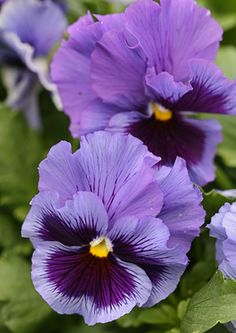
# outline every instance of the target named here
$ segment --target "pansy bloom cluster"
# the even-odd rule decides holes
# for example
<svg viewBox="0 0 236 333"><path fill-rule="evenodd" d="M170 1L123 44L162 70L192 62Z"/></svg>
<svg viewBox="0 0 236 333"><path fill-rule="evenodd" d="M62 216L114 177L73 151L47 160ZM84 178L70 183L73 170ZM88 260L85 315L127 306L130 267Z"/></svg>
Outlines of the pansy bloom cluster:
<svg viewBox="0 0 236 333"><path fill-rule="evenodd" d="M141 141L131 136L113 135L102 131L82 138L80 149L73 154L69 143L61 142L51 149L47 157L39 166L39 193L32 201L32 207L23 225L23 236L30 238L35 248L33 259L32 278L36 289L55 311L60 313L69 314L75 313L83 315L87 324L103 323L117 318L131 311L134 306L152 306L168 296L176 287L188 261L186 256L192 241L199 233L200 227L204 221L204 211L200 204L202 198L198 189L194 188L189 178L185 163L181 158L177 158L173 166L168 168L160 166L160 159L151 154Z"/></svg>
<svg viewBox="0 0 236 333"><path fill-rule="evenodd" d="M161 157L163 165L173 165L177 155L185 159L192 180L202 186L215 178L213 162L217 145L221 140L221 127L215 120L204 120L194 119L198 113L235 114L236 106L236 86L222 75L221 71L213 64L222 34L222 29L212 18L207 10L200 7L192 0L161 0L159 4L151 0L139 0L127 8L124 14L115 14L103 16L98 15L94 17L89 14L82 18L68 29L69 41L64 41L52 64L52 77L59 90L65 110L71 121L71 132L75 137L102 129L131 134L141 139L154 154Z"/></svg>
<svg viewBox="0 0 236 333"><path fill-rule="evenodd" d="M222 36L222 29L206 9L202 8L194 0L144 0L132 1L123 14L93 15L89 12L69 27L64 39L54 56L51 67L51 80L37 67L39 60L47 55L58 40L62 37L66 23L64 13L63 1L9 0L0 8L0 42L5 46L0 53L0 60L16 71L15 82L17 87L14 102L26 96L29 103L23 103L31 117L37 113L30 112L34 99L27 92L36 78L47 87L57 87L65 112L70 118L72 135L80 140L80 148L73 153L69 142L63 141L53 146L39 167L39 192L31 202L31 208L22 226L22 236L31 239L34 249L32 260L32 278L35 288L52 309L61 314L81 314L88 325L112 321L128 313L135 307L151 307L168 297L176 288L188 264L187 255L205 220L205 212L202 206L202 193L198 187L213 181L215 177L214 160L217 146L222 140L221 127L215 119L206 120L202 114L236 115L236 82L228 80L214 62ZM236 263L234 251L236 235L235 225L236 207L228 204L214 217L209 227L211 236L216 237L217 259L225 277L236 279Z"/></svg>

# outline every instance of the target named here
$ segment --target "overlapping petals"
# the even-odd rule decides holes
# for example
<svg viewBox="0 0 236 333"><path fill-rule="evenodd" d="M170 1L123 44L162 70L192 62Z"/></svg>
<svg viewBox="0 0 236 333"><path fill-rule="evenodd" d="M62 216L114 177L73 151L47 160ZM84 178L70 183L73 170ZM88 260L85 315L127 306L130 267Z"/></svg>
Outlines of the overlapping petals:
<svg viewBox="0 0 236 333"><path fill-rule="evenodd" d="M221 140L220 127L216 122L199 122L190 118L200 113L236 114L236 84L227 80L213 63L223 31L207 10L198 6L193 0L162 0L159 4L151 0L138 0L127 8L124 14L96 16L96 22L89 13L69 29L70 39L64 42L56 55L52 65L52 78L58 87L65 110L71 120L71 130L74 137L103 129L132 134L144 141L150 151L162 158L162 164L173 165L177 155L185 159L192 180L200 185L204 185L214 179L215 173L213 162L218 144ZM159 107L159 112L170 112L170 118L164 121L155 114L153 107Z"/></svg>
<svg viewBox="0 0 236 333"><path fill-rule="evenodd" d="M68 199L72 198L77 191L91 191L99 196L103 201L108 212L111 221L128 213L131 215L150 215L154 216L158 214L162 206L162 194L157 183L153 181L155 171L152 167L160 160L147 151L147 147L141 144L140 140L135 140L132 136L124 137L120 135L110 136L112 135L99 132L94 135L89 135L81 139L81 149L72 154L70 145L66 142L62 142L52 148L48 155L47 159L40 164L39 171L40 175L39 186L40 191L49 191L53 190L59 193L62 204Z"/></svg>
<svg viewBox="0 0 236 333"><path fill-rule="evenodd" d="M231 204L226 203L212 219L209 227L210 231L210 235L216 239L216 258L219 264L219 268L224 274L226 278L236 279L236 259L235 255L236 237L236 203Z"/></svg>
<svg viewBox="0 0 236 333"><path fill-rule="evenodd" d="M62 142L53 147L46 158L40 165L39 193L31 202L32 207L23 225L22 236L30 238L35 248L32 276L35 288L54 310L60 313L77 313L83 315L87 324L92 324L114 320L131 311L134 306L151 306L165 298L175 289L187 265L187 253L193 238L197 236L204 219L204 212L200 204L202 198L199 191L193 187L183 160L178 159L172 168L160 166L160 159L151 154L140 140L130 135L126 136L104 132L98 132L82 138L80 149L72 154L69 143Z"/></svg>

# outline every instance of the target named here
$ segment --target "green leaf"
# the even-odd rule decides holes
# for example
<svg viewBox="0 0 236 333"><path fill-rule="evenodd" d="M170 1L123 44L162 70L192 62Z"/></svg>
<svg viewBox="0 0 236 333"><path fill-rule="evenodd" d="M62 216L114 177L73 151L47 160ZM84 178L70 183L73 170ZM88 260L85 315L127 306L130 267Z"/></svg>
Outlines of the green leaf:
<svg viewBox="0 0 236 333"><path fill-rule="evenodd" d="M219 147L218 151L220 156L221 156L225 163L228 167L236 167L236 156L235 152L236 132L235 130L236 126L236 117L234 116L216 116L218 117L214 117L219 120L222 126L223 130L223 142Z"/></svg>
<svg viewBox="0 0 236 333"><path fill-rule="evenodd" d="M0 324L4 325L9 330L14 333L30 333L35 332L36 329L47 316L51 313L51 309L47 305L36 292L33 287L30 276L30 267L27 262L19 257L8 256L0 258L0 304Z"/></svg>
<svg viewBox="0 0 236 333"><path fill-rule="evenodd" d="M180 321L182 321L183 318L186 312L189 301L190 300L183 300L178 304L177 311L177 315Z"/></svg>
<svg viewBox="0 0 236 333"><path fill-rule="evenodd" d="M213 190L211 191L203 194L204 199L203 200L203 206L207 214L206 219L208 220L216 213L217 213L222 205L227 202L231 203L235 200L233 198L227 197L220 193L215 190Z"/></svg>
<svg viewBox="0 0 236 333"><path fill-rule="evenodd" d="M232 46L222 46L219 51L218 54L216 61L216 62L218 65L223 71L225 75L231 79L234 79L236 76L236 68L235 64L236 54L236 48ZM234 23L235 21L235 15L234 17Z"/></svg>
<svg viewBox="0 0 236 333"><path fill-rule="evenodd" d="M122 328L137 327L141 325L142 323L140 319L139 318L139 313L143 313L140 311L145 311L137 308L134 308L130 313L124 316L117 320L118 325L122 327Z"/></svg>
<svg viewBox="0 0 236 333"><path fill-rule="evenodd" d="M183 333L201 333L205 332L216 325L218 323L226 323L236 318L236 281L229 280L225 280L221 272L217 272L207 285L203 287L200 291L195 294L189 303L184 318L182 322L181 331Z"/></svg>
<svg viewBox="0 0 236 333"><path fill-rule="evenodd" d="M213 259L211 262L209 259L208 261L204 261L198 262L188 271L185 274L182 278L180 282L179 289L180 287L181 296L184 298L190 297L204 286L214 273L216 269L216 265ZM187 306L187 304L184 305ZM214 252L213 255L215 254Z"/></svg>
<svg viewBox="0 0 236 333"><path fill-rule="evenodd" d="M40 136L28 127L22 114L15 112L0 104L0 130L1 134L0 139L0 204L11 207L17 217L23 219L28 208L28 204L32 197L37 191L37 167L43 155L43 151Z"/></svg>
<svg viewBox="0 0 236 333"><path fill-rule="evenodd" d="M213 119L218 120L222 127L223 140L222 142L218 147L218 154L222 159L227 166L230 167L236 167L236 156L235 152L236 132L235 130L236 126L236 116L224 115L218 115L202 114L198 116L201 119Z"/></svg>
<svg viewBox="0 0 236 333"><path fill-rule="evenodd" d="M177 312L175 308L170 305L166 304L162 304L150 309L143 309L140 313L138 317L138 318L142 323L153 324L159 324L159 325L163 324L167 324L170 326L178 326L179 321L177 316Z"/></svg>

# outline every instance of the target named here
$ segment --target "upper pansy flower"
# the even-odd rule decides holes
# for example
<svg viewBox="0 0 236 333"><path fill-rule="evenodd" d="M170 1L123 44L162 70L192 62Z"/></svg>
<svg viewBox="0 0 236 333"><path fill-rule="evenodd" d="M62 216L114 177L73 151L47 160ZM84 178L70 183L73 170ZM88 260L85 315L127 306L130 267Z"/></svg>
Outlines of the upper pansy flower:
<svg viewBox="0 0 236 333"><path fill-rule="evenodd" d="M185 159L192 180L201 185L213 180L215 176L213 161L217 145L221 140L221 127L215 120L199 120L192 117L199 113L236 114L236 86L225 78L217 67L213 64L222 34L222 30L207 10L198 6L194 0L161 0L159 4L151 0L140 0L126 8L125 14L116 14L104 16L96 16L95 20L89 14L70 27L68 31L70 38L63 42L52 63L52 78L58 87L65 111L70 117L72 134L76 137L101 129L130 133L142 140L155 155L161 156L163 165L173 165L177 155Z"/></svg>
<svg viewBox="0 0 236 333"><path fill-rule="evenodd" d="M213 216L211 222L209 226L211 236L216 238L216 258L219 264L219 268L224 274L226 278L236 279L236 257L235 253L236 243L236 203L231 204L226 203L219 211L216 215Z"/></svg>
<svg viewBox="0 0 236 333"><path fill-rule="evenodd" d="M37 94L39 82L48 90L52 92L56 103L58 101L58 97L55 86L49 78L48 71L47 57L54 46L61 39L66 28L66 19L63 13L57 5L50 1L24 0L9 0L1 7L0 18L0 63L4 64L4 75L5 83L8 89L8 97L7 101L9 105L15 108L22 109L25 113L31 125L37 127L39 123L37 108Z"/></svg>
<svg viewBox="0 0 236 333"><path fill-rule="evenodd" d="M86 323L92 324L114 320L127 313L135 306L151 306L165 298L175 289L187 263L186 253L190 250L191 241L199 234L200 227L204 221L204 211L200 204L202 198L198 189L194 188L189 178L184 160L178 157L172 168L158 165L160 160L150 153L140 140L131 136L101 132L82 137L80 149L72 154L70 143L62 142L53 147L46 158L40 165L39 193L32 201L32 207L23 225L22 235L30 238L35 248L33 259L32 278L36 289L56 312L69 314L76 313L84 315Z"/></svg>

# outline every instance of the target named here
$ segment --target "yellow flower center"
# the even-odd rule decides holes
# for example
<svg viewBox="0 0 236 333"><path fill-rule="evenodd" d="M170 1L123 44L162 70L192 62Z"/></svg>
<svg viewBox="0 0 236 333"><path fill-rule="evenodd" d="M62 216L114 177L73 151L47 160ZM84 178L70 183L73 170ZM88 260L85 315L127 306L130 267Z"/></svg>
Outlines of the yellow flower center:
<svg viewBox="0 0 236 333"><path fill-rule="evenodd" d="M172 115L173 115L172 111L169 110L155 103L152 103L151 105L152 111L156 119L156 120L163 121L170 121L168 120L172 119Z"/></svg>
<svg viewBox="0 0 236 333"><path fill-rule="evenodd" d="M90 253L95 256L100 258L104 258L108 256L109 252L113 251L112 250L112 246L111 243L109 239L105 237L99 237L91 242L90 245Z"/></svg>

